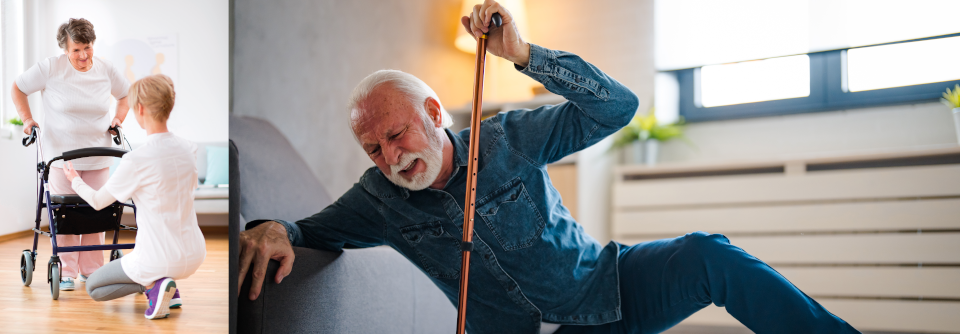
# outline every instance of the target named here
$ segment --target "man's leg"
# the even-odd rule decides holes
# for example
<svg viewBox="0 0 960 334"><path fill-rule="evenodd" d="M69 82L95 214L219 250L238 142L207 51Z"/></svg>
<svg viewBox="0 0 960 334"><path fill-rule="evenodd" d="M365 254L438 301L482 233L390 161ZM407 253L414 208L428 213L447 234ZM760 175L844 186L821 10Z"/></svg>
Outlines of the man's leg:
<svg viewBox="0 0 960 334"><path fill-rule="evenodd" d="M621 251L619 260L622 321L600 326L562 326L557 334L584 333L659 333L668 329L711 303L726 307L727 311L755 333L860 333L844 321L830 313L765 263L734 246L723 235L699 232L672 239L665 239L637 244Z"/></svg>

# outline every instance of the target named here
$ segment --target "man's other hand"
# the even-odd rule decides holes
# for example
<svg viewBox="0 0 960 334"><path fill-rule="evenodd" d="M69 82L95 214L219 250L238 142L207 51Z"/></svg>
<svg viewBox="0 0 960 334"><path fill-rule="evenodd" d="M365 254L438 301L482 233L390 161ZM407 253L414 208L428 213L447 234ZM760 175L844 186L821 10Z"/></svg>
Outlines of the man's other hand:
<svg viewBox="0 0 960 334"><path fill-rule="evenodd" d="M475 5L472 12L461 18L461 22L465 29L476 39L488 32L487 51L494 55L508 60L523 67L528 66L530 54L530 45L523 41L519 33L514 19L509 11L493 0L486 0L481 4ZM503 25L499 28L491 27L491 18L494 13L500 13ZM488 27L493 28L492 32Z"/></svg>
<svg viewBox="0 0 960 334"><path fill-rule="evenodd" d="M252 229L241 232L239 238L240 253L239 258L239 275L238 288L242 285L248 270L252 267L252 280L249 296L250 300L256 300L260 293L270 259L280 261L280 266L275 277L276 283L280 283L284 277L290 274L295 256L284 226L274 221L270 221L259 225Z"/></svg>

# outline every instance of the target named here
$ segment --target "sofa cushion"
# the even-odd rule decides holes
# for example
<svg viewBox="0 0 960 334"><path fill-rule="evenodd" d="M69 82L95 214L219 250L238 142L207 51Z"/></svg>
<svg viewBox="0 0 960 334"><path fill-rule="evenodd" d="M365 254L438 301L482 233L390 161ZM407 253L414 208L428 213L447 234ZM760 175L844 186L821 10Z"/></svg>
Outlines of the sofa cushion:
<svg viewBox="0 0 960 334"><path fill-rule="evenodd" d="M282 133L266 120L252 117L230 116L230 137L237 147L240 164L239 168L240 180L244 186L240 204L241 215L247 219L279 219L294 221L312 215L332 203L332 199L305 162Z"/></svg>
<svg viewBox="0 0 960 334"><path fill-rule="evenodd" d="M457 314L452 302L437 288L429 278L393 249L383 247L333 252L294 247L296 258L292 272L278 285L273 279L279 266L278 261L271 261L261 293L257 300L251 302L248 297L252 276L248 273L240 292L237 322L238 333L406 333L445 334L455 332Z"/></svg>

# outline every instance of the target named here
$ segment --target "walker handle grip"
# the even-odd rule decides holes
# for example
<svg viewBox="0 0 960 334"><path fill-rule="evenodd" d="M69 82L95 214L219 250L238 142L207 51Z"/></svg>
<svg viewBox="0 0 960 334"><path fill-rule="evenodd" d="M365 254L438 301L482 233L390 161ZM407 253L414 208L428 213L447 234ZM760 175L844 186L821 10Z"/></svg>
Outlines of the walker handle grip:
<svg viewBox="0 0 960 334"><path fill-rule="evenodd" d="M38 126L35 125L31 127L31 134L27 136L22 139L22 143L24 147L28 147L29 146L35 142L37 138L37 134Z"/></svg>
<svg viewBox="0 0 960 334"><path fill-rule="evenodd" d="M108 128L108 132L109 130L113 136L113 141L118 145L122 145L121 142L119 126L111 126Z"/></svg>

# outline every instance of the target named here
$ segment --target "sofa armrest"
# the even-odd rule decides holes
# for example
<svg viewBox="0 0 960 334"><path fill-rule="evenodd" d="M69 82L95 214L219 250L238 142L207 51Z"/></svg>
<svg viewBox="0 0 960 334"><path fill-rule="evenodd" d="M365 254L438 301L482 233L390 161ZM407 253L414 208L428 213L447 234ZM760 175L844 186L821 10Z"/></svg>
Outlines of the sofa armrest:
<svg viewBox="0 0 960 334"><path fill-rule="evenodd" d="M273 279L279 266L278 261L271 261L261 293L257 300L251 301L247 298L252 279L249 273L245 279L238 299L238 333L449 333L455 330L456 312L452 302L419 270L393 249L382 247L358 250L350 250L340 253L294 247L296 258L291 274L278 285Z"/></svg>

